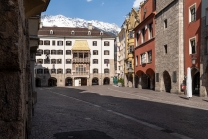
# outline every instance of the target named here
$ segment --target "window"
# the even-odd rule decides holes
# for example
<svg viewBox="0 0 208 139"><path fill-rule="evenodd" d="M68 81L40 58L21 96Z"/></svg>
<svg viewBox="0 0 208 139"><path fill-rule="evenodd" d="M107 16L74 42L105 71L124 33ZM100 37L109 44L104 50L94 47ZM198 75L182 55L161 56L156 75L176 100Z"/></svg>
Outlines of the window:
<svg viewBox="0 0 208 139"><path fill-rule="evenodd" d="M44 45L50 45L50 41L49 40L45 40L44 43Z"/></svg>
<svg viewBox="0 0 208 139"><path fill-rule="evenodd" d="M134 48L134 46L129 46L128 49L128 53L132 53Z"/></svg>
<svg viewBox="0 0 208 139"><path fill-rule="evenodd" d="M142 43L146 42L145 41L145 28L143 28L142 31Z"/></svg>
<svg viewBox="0 0 208 139"><path fill-rule="evenodd" d="M98 50L93 50L93 55L98 55Z"/></svg>
<svg viewBox="0 0 208 139"><path fill-rule="evenodd" d="M62 59L57 59L57 64L62 64Z"/></svg>
<svg viewBox="0 0 208 139"><path fill-rule="evenodd" d="M88 35L91 35L91 31L88 31Z"/></svg>
<svg viewBox="0 0 208 139"><path fill-rule="evenodd" d="M103 35L103 31L102 32L101 30L100 35Z"/></svg>
<svg viewBox="0 0 208 139"><path fill-rule="evenodd" d="M138 66L138 56L136 56L136 66Z"/></svg>
<svg viewBox="0 0 208 139"><path fill-rule="evenodd" d="M51 50L51 55L56 55L56 50Z"/></svg>
<svg viewBox="0 0 208 139"><path fill-rule="evenodd" d="M120 66L118 66L119 71L120 70Z"/></svg>
<svg viewBox="0 0 208 139"><path fill-rule="evenodd" d="M98 73L98 69L93 69L93 73Z"/></svg>
<svg viewBox="0 0 208 139"><path fill-rule="evenodd" d="M93 41L93 46L97 46L97 41Z"/></svg>
<svg viewBox="0 0 208 139"><path fill-rule="evenodd" d="M150 23L149 26L149 39L152 39L153 35L153 29L152 25L154 24Z"/></svg>
<svg viewBox="0 0 208 139"><path fill-rule="evenodd" d="M104 41L104 46L109 46L109 41Z"/></svg>
<svg viewBox="0 0 208 139"><path fill-rule="evenodd" d="M134 37L134 31L130 31L129 34L129 39L135 38Z"/></svg>
<svg viewBox="0 0 208 139"><path fill-rule="evenodd" d="M109 59L104 59L104 64L109 64Z"/></svg>
<svg viewBox="0 0 208 139"><path fill-rule="evenodd" d="M146 62L146 53L142 53L144 54L141 54L141 64L145 64Z"/></svg>
<svg viewBox="0 0 208 139"><path fill-rule="evenodd" d="M71 50L66 50L66 55L71 55Z"/></svg>
<svg viewBox="0 0 208 139"><path fill-rule="evenodd" d="M98 59L93 59L93 64L98 64Z"/></svg>
<svg viewBox="0 0 208 139"><path fill-rule="evenodd" d="M37 69L37 74L43 74L43 69Z"/></svg>
<svg viewBox="0 0 208 139"><path fill-rule="evenodd" d="M75 31L73 29L71 32L71 35L74 35L75 33Z"/></svg>
<svg viewBox="0 0 208 139"><path fill-rule="evenodd" d="M51 59L51 64L56 64L56 59Z"/></svg>
<svg viewBox="0 0 208 139"><path fill-rule="evenodd" d="M139 31L136 35L136 46L140 45L139 44Z"/></svg>
<svg viewBox="0 0 208 139"><path fill-rule="evenodd" d="M72 42L70 41L66 41L66 46L71 46L72 44Z"/></svg>
<svg viewBox="0 0 208 139"><path fill-rule="evenodd" d="M44 54L50 54L50 50L44 50Z"/></svg>
<svg viewBox="0 0 208 139"><path fill-rule="evenodd" d="M77 53L74 53L73 56L75 58L77 58Z"/></svg>
<svg viewBox="0 0 208 139"><path fill-rule="evenodd" d="M109 73L109 69L104 69L104 73Z"/></svg>
<svg viewBox="0 0 208 139"><path fill-rule="evenodd" d="M66 69L66 74L71 74L71 69Z"/></svg>
<svg viewBox="0 0 208 139"><path fill-rule="evenodd" d="M76 67L76 72L82 72L80 73L85 72L86 72L86 67L82 66L84 65L78 65L80 66Z"/></svg>
<svg viewBox="0 0 208 139"><path fill-rule="evenodd" d="M54 34L53 30L50 30L50 34Z"/></svg>
<svg viewBox="0 0 208 139"><path fill-rule="evenodd" d="M206 25L208 25L208 7L206 10Z"/></svg>
<svg viewBox="0 0 208 139"><path fill-rule="evenodd" d="M49 69L44 69L44 74L49 74Z"/></svg>
<svg viewBox="0 0 208 139"><path fill-rule="evenodd" d="M57 69L57 74L63 74L63 69Z"/></svg>
<svg viewBox="0 0 208 139"><path fill-rule="evenodd" d="M39 45L43 45L43 41L41 39L39 42Z"/></svg>
<svg viewBox="0 0 208 139"><path fill-rule="evenodd" d="M56 41L54 39L52 42L53 47L54 46L56 45Z"/></svg>
<svg viewBox="0 0 208 139"><path fill-rule="evenodd" d="M165 54L167 54L168 50L167 52L167 45L164 45Z"/></svg>
<svg viewBox="0 0 208 139"><path fill-rule="evenodd" d="M109 55L109 50L104 50L104 55Z"/></svg>
<svg viewBox="0 0 208 139"><path fill-rule="evenodd" d="M56 69L51 69L51 74L56 74Z"/></svg>
<svg viewBox="0 0 208 139"><path fill-rule="evenodd" d="M57 41L57 45L59 46L63 46L63 41Z"/></svg>
<svg viewBox="0 0 208 139"><path fill-rule="evenodd" d="M128 64L128 68L132 68L132 61L129 61Z"/></svg>
<svg viewBox="0 0 208 139"><path fill-rule="evenodd" d="M151 63L152 61L152 51L149 51L148 54L148 63Z"/></svg>
<svg viewBox="0 0 208 139"><path fill-rule="evenodd" d="M191 39L190 40L190 54L196 54L196 45L195 38Z"/></svg>
<svg viewBox="0 0 208 139"><path fill-rule="evenodd" d="M71 59L66 59L66 64L71 64Z"/></svg>
<svg viewBox="0 0 208 139"><path fill-rule="evenodd" d="M165 19L164 22L164 28L167 28L167 19Z"/></svg>
<svg viewBox="0 0 208 139"><path fill-rule="evenodd" d="M195 4L193 5L189 8L189 22L192 22L196 20L196 5Z"/></svg>
<svg viewBox="0 0 208 139"><path fill-rule="evenodd" d="M57 55L63 55L63 50L57 50Z"/></svg>
<svg viewBox="0 0 208 139"><path fill-rule="evenodd" d="M39 64L43 64L43 59L37 59L36 63L37 62Z"/></svg>
<svg viewBox="0 0 208 139"><path fill-rule="evenodd" d="M50 64L50 59L44 59L44 64Z"/></svg>
<svg viewBox="0 0 208 139"><path fill-rule="evenodd" d="M41 56L43 54L43 50L39 49L39 51L38 49L36 55L39 56Z"/></svg>

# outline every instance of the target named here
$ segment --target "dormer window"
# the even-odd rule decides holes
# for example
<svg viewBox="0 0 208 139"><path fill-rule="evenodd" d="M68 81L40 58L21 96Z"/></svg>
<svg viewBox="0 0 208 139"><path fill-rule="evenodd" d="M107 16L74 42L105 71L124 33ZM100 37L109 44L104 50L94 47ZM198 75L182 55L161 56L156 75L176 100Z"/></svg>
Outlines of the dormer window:
<svg viewBox="0 0 208 139"><path fill-rule="evenodd" d="M73 36L75 34L74 30L72 30L71 33Z"/></svg>
<svg viewBox="0 0 208 139"><path fill-rule="evenodd" d="M91 31L88 31L88 35L91 35Z"/></svg>
<svg viewBox="0 0 208 139"><path fill-rule="evenodd" d="M103 31L102 32L101 30L100 35L103 35Z"/></svg>
<svg viewBox="0 0 208 139"><path fill-rule="evenodd" d="M53 30L50 30L50 34L54 34Z"/></svg>

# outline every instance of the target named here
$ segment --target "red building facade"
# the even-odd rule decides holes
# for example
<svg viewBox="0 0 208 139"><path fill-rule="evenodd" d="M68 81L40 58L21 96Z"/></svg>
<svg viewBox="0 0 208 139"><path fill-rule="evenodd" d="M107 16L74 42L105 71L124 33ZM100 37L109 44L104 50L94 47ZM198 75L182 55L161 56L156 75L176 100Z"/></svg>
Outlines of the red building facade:
<svg viewBox="0 0 208 139"><path fill-rule="evenodd" d="M192 85L192 93L195 95L199 95L200 93L200 57L201 37L201 0L185 0L184 3L184 73L186 78L187 72L187 68L191 67Z"/></svg>
<svg viewBox="0 0 208 139"><path fill-rule="evenodd" d="M155 15L156 5L155 0L148 0L146 1L141 6L141 20L139 25L134 29L135 35L135 49L134 53L135 59L135 87L146 89L153 89L154 91L155 85L155 19L154 21Z"/></svg>

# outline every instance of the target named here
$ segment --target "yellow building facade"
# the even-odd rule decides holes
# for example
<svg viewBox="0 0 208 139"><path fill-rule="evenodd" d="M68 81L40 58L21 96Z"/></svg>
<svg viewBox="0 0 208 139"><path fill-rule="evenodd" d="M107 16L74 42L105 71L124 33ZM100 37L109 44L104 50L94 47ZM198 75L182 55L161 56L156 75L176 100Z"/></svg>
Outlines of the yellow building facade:
<svg viewBox="0 0 208 139"><path fill-rule="evenodd" d="M126 22L126 48L125 55L126 53L125 64L125 75L124 80L126 88L127 87L134 87L135 82L134 79L135 78L134 71L134 39L134 33L133 29L140 23L140 11L133 8L132 9L130 13L129 12L128 19L127 17L125 24Z"/></svg>

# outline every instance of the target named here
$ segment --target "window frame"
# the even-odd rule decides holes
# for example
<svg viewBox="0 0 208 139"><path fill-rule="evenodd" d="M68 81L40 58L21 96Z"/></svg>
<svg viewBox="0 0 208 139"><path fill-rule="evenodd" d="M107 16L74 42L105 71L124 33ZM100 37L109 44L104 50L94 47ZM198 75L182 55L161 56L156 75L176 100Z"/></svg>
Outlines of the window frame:
<svg viewBox="0 0 208 139"><path fill-rule="evenodd" d="M72 41L66 41L66 46L72 46ZM68 42L69 42L69 43L68 44Z"/></svg>
<svg viewBox="0 0 208 139"><path fill-rule="evenodd" d="M93 50L93 55L98 55L98 50Z"/></svg>
<svg viewBox="0 0 208 139"><path fill-rule="evenodd" d="M44 45L50 45L50 40L44 40Z"/></svg>
<svg viewBox="0 0 208 139"><path fill-rule="evenodd" d="M110 42L108 41L104 41L104 46L110 46Z"/></svg>
<svg viewBox="0 0 208 139"><path fill-rule="evenodd" d="M189 54L192 55L197 54L197 45L196 36L189 39ZM193 47L191 42L193 41L194 39L195 45L194 44L195 49L195 53L193 53L193 48L191 47Z"/></svg>
<svg viewBox="0 0 208 139"><path fill-rule="evenodd" d="M62 64L62 59L56 59L56 63L58 64Z"/></svg>
<svg viewBox="0 0 208 139"><path fill-rule="evenodd" d="M188 14L189 12L189 23L197 21L196 20L197 13L196 15L197 12L196 7L196 3L195 3L191 5L188 10L189 10ZM195 9L194 14L195 15L192 15L192 10ZM193 17L193 20L192 18Z"/></svg>
<svg viewBox="0 0 208 139"><path fill-rule="evenodd" d="M92 44L93 46L97 46L97 41L93 41Z"/></svg>
<svg viewBox="0 0 208 139"><path fill-rule="evenodd" d="M99 59L91 59L94 61L92 63L94 64L98 64L98 60ZM96 60L97 62L95 62Z"/></svg>
<svg viewBox="0 0 208 139"><path fill-rule="evenodd" d="M109 55L110 55L110 51L108 50L104 50L104 55ZM107 53L108 54L106 54L106 53Z"/></svg>
<svg viewBox="0 0 208 139"><path fill-rule="evenodd" d="M59 40L58 42L57 40L57 46L63 46L63 41Z"/></svg>
<svg viewBox="0 0 208 139"><path fill-rule="evenodd" d="M66 50L66 55L71 55L71 50Z"/></svg>

